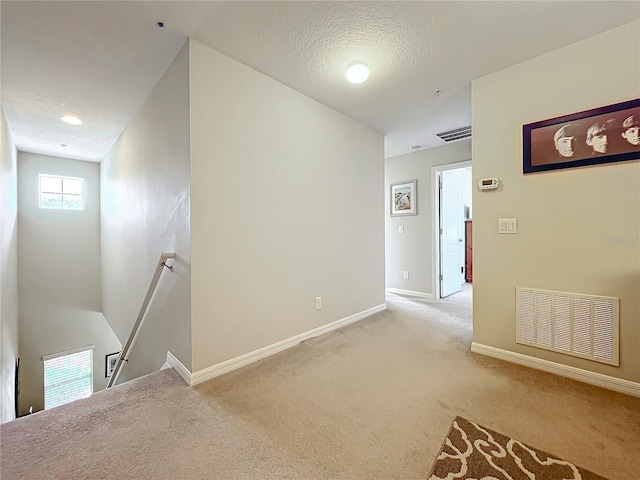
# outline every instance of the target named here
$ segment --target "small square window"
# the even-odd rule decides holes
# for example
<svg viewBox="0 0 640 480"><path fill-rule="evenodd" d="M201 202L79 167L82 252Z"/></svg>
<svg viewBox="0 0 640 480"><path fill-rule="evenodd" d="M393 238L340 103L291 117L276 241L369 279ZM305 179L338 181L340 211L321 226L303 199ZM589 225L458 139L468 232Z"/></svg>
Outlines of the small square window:
<svg viewBox="0 0 640 480"><path fill-rule="evenodd" d="M40 208L52 209L79 210L84 209L84 180L81 178L75 178L46 175L40 174Z"/></svg>

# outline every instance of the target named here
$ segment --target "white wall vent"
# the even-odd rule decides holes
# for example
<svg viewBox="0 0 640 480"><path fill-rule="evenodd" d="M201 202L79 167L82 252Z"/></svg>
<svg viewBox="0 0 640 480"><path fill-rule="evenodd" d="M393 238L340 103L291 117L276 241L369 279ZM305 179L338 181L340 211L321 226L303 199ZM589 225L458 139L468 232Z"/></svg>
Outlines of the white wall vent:
<svg viewBox="0 0 640 480"><path fill-rule="evenodd" d="M589 295L516 287L516 342L612 365L619 366L619 298Z"/></svg>

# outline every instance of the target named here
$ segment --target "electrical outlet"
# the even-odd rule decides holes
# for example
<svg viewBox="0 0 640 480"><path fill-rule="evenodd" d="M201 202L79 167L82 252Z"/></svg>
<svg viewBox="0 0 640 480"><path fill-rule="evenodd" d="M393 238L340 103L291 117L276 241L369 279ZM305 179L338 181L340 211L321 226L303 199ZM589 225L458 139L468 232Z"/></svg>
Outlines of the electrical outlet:
<svg viewBox="0 0 640 480"><path fill-rule="evenodd" d="M409 279L409 272L407 271L403 271L403 278L405 279Z"/></svg>
<svg viewBox="0 0 640 480"><path fill-rule="evenodd" d="M320 310L322 307L322 297L316 297L315 302L315 306L316 310Z"/></svg>

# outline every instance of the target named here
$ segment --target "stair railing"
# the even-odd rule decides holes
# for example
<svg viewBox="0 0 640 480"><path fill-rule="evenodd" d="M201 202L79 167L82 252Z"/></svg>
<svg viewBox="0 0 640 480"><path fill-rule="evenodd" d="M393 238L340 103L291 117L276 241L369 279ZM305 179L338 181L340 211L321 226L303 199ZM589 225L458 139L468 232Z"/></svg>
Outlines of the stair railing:
<svg viewBox="0 0 640 480"><path fill-rule="evenodd" d="M162 253L156 266L153 276L139 312L130 334L116 362L114 369L107 385L107 389L111 387L116 383L124 363L128 361L127 355L134 341L158 283L164 267L173 272L173 266L167 265L166 262L169 259L175 258L175 253Z"/></svg>

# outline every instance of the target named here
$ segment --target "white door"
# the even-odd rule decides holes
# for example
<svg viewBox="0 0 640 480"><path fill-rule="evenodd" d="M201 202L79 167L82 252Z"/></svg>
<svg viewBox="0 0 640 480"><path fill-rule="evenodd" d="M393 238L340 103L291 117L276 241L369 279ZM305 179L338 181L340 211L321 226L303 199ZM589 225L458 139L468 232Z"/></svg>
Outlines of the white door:
<svg viewBox="0 0 640 480"><path fill-rule="evenodd" d="M441 175L440 202L440 238L441 252L440 287L441 297L446 297L461 290L461 266L463 266L464 238L462 217L461 190L461 180L451 172L443 171Z"/></svg>

